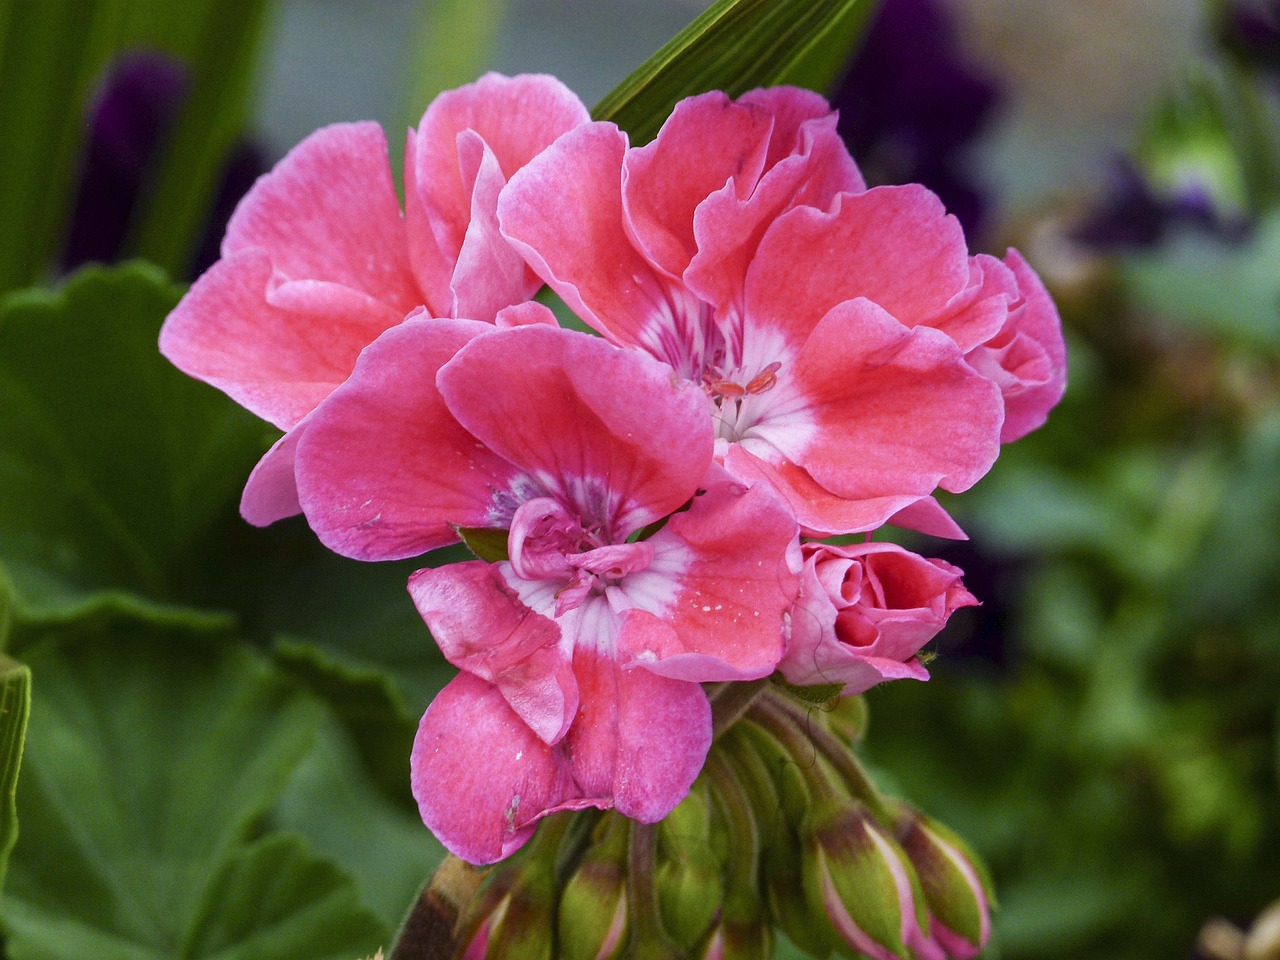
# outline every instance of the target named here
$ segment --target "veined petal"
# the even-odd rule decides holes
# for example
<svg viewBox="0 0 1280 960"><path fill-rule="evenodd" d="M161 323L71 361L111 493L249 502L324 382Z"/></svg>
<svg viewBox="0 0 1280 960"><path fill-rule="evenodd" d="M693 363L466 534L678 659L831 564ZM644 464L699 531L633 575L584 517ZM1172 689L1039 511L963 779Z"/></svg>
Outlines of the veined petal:
<svg viewBox="0 0 1280 960"><path fill-rule="evenodd" d="M561 631L555 622L528 609L506 586L496 566L478 560L416 571L409 580L409 593L446 659L455 666L495 685L509 706L545 744L554 744L563 737L578 708L578 691L566 645L561 644Z"/></svg>
<svg viewBox="0 0 1280 960"><path fill-rule="evenodd" d="M573 782L571 768L560 745L548 746L520 719L493 685L464 671L436 696L421 720L411 756L411 787L424 823L451 852L474 864L488 864L514 853L530 838L539 819L554 810L608 805L605 798L583 798Z"/></svg>
<svg viewBox="0 0 1280 960"><path fill-rule="evenodd" d="M229 223L222 247L224 258L252 248L266 252L279 280L320 280L346 286L380 300L401 317L422 300L407 261L404 227L388 160L386 138L377 123L338 123L316 131L295 147L270 173L260 178L241 202Z"/></svg>
<svg viewBox="0 0 1280 960"><path fill-rule="evenodd" d="M625 617L618 639L619 653L634 660L632 665L668 677L697 682L753 679L771 674L781 656L787 628L787 613L795 599L799 566L798 527L784 501L765 483L748 488L723 475L695 497L689 510L675 514L649 541L656 556L647 569L628 577L618 589L646 615Z"/></svg>
<svg viewBox="0 0 1280 960"><path fill-rule="evenodd" d="M548 491L575 505L584 525L607 524L610 542L620 542L632 531L677 509L690 497L712 461L712 430L700 389L673 377L671 369L643 354L614 347L600 338L538 324L498 331L473 341L439 372L439 389L456 420L496 454L528 471Z"/></svg>
<svg viewBox="0 0 1280 960"><path fill-rule="evenodd" d="M711 742L711 710L700 685L658 676L646 670L622 670L613 659L585 645L575 650L574 667L580 693L579 712L565 740L566 752L572 759L574 779L582 796L610 797L615 808L624 815L647 824L664 818L687 794L703 764Z"/></svg>
<svg viewBox="0 0 1280 960"><path fill-rule="evenodd" d="M955 296L970 286L970 266L962 231L956 218L946 215L938 198L921 186L877 187L863 193L840 195L830 213L809 207L793 209L777 219L761 241L746 280L747 315L754 321L791 329L790 338L802 340L831 309L841 302L862 297L874 302L907 326L914 326L942 313Z"/></svg>
<svg viewBox="0 0 1280 960"><path fill-rule="evenodd" d="M832 493L851 499L904 495L928 496L939 486L955 493L966 489L986 473L998 454L1003 405L997 387L964 363L954 342L943 333L926 327L905 328L877 305L863 299L838 305L819 322L797 359L794 372L798 392L807 397L810 429L795 432L786 425L757 424L755 431Z"/></svg>
<svg viewBox="0 0 1280 960"><path fill-rule="evenodd" d="M621 186L623 158L627 148L627 136L611 123L591 123L567 133L511 178L499 201L499 217L503 234L517 247L538 275L589 325L619 343L633 347L645 342L646 328L670 313L668 283L633 245L624 228Z"/></svg>
<svg viewBox="0 0 1280 960"><path fill-rule="evenodd" d="M623 202L632 238L648 259L674 279L681 276L697 249L693 228L695 208L710 194L727 187L731 195L742 201L749 196L763 170L773 119L765 110L738 104L723 93L717 91L679 101L652 144L627 151L622 170Z"/></svg>
<svg viewBox="0 0 1280 960"><path fill-rule="evenodd" d="M162 354L184 372L217 387L246 408L283 429L290 429L347 378L362 348L404 317L376 299L336 284L297 281L279 284L270 254L259 248L229 253L201 276L166 319L158 340Z"/></svg>
<svg viewBox="0 0 1280 960"><path fill-rule="evenodd" d="M398 325L366 349L349 380L315 411L297 448L296 471L300 501L309 523L323 542L338 553L358 559L381 560L413 556L458 540L454 527L502 526L499 501L522 476L516 468L484 447L451 416L434 381L434 373L472 338L494 334L494 326L473 321L419 318Z"/></svg>

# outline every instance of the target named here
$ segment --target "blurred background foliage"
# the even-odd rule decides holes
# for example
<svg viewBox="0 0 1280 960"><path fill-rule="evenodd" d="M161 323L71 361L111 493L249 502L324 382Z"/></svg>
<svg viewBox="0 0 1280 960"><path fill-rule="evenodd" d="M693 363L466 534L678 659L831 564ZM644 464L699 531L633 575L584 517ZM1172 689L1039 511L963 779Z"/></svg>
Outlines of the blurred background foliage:
<svg viewBox="0 0 1280 960"><path fill-rule="evenodd" d="M594 105L707 5L699 1L386 0L375 7L332 0L53 0L0 2L0 613L0 784L17 783L18 834L0 905L9 958L355 957L387 943L412 895L443 854L414 813L405 763L417 717L449 674L402 589L412 565L359 565L324 552L299 520L253 530L235 512L242 479L273 438L270 429L158 357L155 334L185 285L214 259L226 216L255 176L318 124L370 117L394 131L415 122L432 95L488 69L555 71ZM1272 0L1127 0L1117 3L991 0L883 0L871 20L867 3L794 75L817 83L832 75L844 133L872 183L923 181L963 220L975 250L1022 249L1058 297L1072 357L1069 394L1043 430L1011 446L979 488L948 503L973 539L914 544L961 565L983 608L958 613L940 640L929 684L895 683L873 691L867 753L883 783L958 829L989 861L1001 899L992 958L1224 957L1198 935L1217 916L1243 927L1280 893L1280 167L1280 4ZM0 856L13 839L14 808L1 803ZM867 27L849 63L848 37Z"/></svg>

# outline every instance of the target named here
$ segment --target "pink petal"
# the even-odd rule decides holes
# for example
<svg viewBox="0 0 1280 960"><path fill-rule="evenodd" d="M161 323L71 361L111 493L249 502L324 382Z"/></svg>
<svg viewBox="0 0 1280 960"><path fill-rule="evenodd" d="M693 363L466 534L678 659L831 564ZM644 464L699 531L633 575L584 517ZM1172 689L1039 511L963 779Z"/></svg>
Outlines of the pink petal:
<svg viewBox="0 0 1280 960"><path fill-rule="evenodd" d="M472 338L494 333L494 327L473 320L411 319L386 333L363 353L350 379L316 410L297 448L296 471L300 502L314 531L329 548L356 559L381 560L408 557L457 541L455 527L501 526L495 503L519 475L512 466L480 445L451 415L434 383L434 373Z"/></svg>
<svg viewBox="0 0 1280 960"><path fill-rule="evenodd" d="M679 278L697 250L693 229L694 211L708 195L727 187L738 200L748 197L763 168L772 120L766 111L736 104L723 93L713 92L680 101L652 144L626 152L622 177L623 203L635 243L651 262L673 278Z"/></svg>
<svg viewBox="0 0 1280 960"><path fill-rule="evenodd" d="M503 858L518 850L532 835L539 819L554 810L593 805L590 797L575 804L565 798L579 796L561 746L549 747L512 711L495 686L467 673L461 673L438 694L422 718L411 756L411 787L424 823L451 852L474 864L487 864ZM607 806L607 798L599 798L598 806Z"/></svg>
<svg viewBox="0 0 1280 960"><path fill-rule="evenodd" d="M751 679L771 674L782 654L786 615L796 596L799 564L797 524L783 501L766 484L749 488L725 478L708 485L705 493L696 496L690 509L676 514L647 541L654 548L655 560L643 574L634 574L624 583L629 594L640 599L661 594L662 588L650 580L675 579L669 602L640 616L626 618L618 640L619 652L635 659L633 665L663 676L698 682Z"/></svg>
<svg viewBox="0 0 1280 960"><path fill-rule="evenodd" d="M250 474L241 498L240 510L244 519L255 526L264 527L281 519L296 515L301 512L294 473L296 446L307 421L305 419L277 441L261 459Z"/></svg>
<svg viewBox="0 0 1280 960"><path fill-rule="evenodd" d="M495 325L499 327L509 327L539 324L555 327L559 326L558 322L553 311L544 305L535 301L527 301L506 307L498 312L495 319Z"/></svg>
<svg viewBox="0 0 1280 960"><path fill-rule="evenodd" d="M533 269L586 323L620 343L634 346L645 341L647 328L656 318L669 317L668 284L632 243L624 230L621 187L623 157L627 147L627 137L612 124L594 123L572 130L513 176L499 201L499 218L504 235L520 250Z"/></svg>
<svg viewBox="0 0 1280 960"><path fill-rule="evenodd" d="M506 586L495 566L478 560L416 571L409 580L409 593L446 659L455 666L495 685L508 705L544 743L554 744L563 737L578 707L578 694L569 656L559 648L560 628L551 620L528 609Z"/></svg>
<svg viewBox="0 0 1280 960"><path fill-rule="evenodd" d="M224 257L252 248L268 255L277 280L318 280L345 286L376 298L401 317L422 300L407 260L404 227L387 157L386 139L378 124L367 122L327 126L307 137L249 191L229 222L222 249Z"/></svg>
<svg viewBox="0 0 1280 960"><path fill-rule="evenodd" d="M934 497L926 497L899 511L887 519L886 523L905 529L913 530L930 536L967 541L968 537L963 530L938 502Z"/></svg>
<svg viewBox="0 0 1280 960"><path fill-rule="evenodd" d="M952 298L970 286L970 268L962 231L954 217L947 217L938 198L921 186L879 187L857 195L842 194L830 213L808 207L794 209L779 218L762 240L747 277L747 311L752 320L782 327L791 339L802 341L824 315L841 302L860 297L869 299L907 326L915 326L944 311Z"/></svg>
<svg viewBox="0 0 1280 960"><path fill-rule="evenodd" d="M439 372L439 388L457 421L496 454L537 476L547 491L576 506L585 523L608 523L610 539L616 542L643 525L673 512L689 498L711 462L712 429L701 390L672 376L671 369L641 353L617 348L596 337L537 324L498 331L473 341Z"/></svg>
<svg viewBox="0 0 1280 960"><path fill-rule="evenodd" d="M187 374L216 386L251 411L285 430L291 428L348 376L361 349L388 328L398 323L404 315L357 291L331 283L297 281L278 285L271 258L264 250L254 249L228 254L200 277L166 320L160 335L160 351Z"/></svg>
<svg viewBox="0 0 1280 960"><path fill-rule="evenodd" d="M906 494L929 495L939 486L955 493L968 488L987 472L998 454L1002 407L997 388L964 363L953 340L928 327L905 328L874 303L857 299L837 306L818 324L797 359L793 373L798 391L807 397L812 428L808 437L784 428L757 426L756 431L809 473L822 487L850 500Z"/></svg>
<svg viewBox="0 0 1280 960"><path fill-rule="evenodd" d="M574 778L583 797L612 797L612 805L624 815L645 823L661 820L685 797L700 770L711 742L711 711L700 685L662 677L645 670L621 670L613 660L599 652L580 646L573 659L580 693L580 709L565 741L566 754L572 758Z"/></svg>

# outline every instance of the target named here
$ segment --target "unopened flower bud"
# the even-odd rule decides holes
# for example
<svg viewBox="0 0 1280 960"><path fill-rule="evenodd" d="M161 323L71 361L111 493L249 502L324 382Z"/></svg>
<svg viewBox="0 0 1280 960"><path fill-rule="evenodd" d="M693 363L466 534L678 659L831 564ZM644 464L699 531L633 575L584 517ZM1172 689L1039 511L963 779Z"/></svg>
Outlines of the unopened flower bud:
<svg viewBox="0 0 1280 960"><path fill-rule="evenodd" d="M769 960L773 955L773 934L768 924L761 919L753 923L737 923L723 920L715 927L702 952L698 956L700 960Z"/></svg>
<svg viewBox="0 0 1280 960"><path fill-rule="evenodd" d="M564 960L612 960L621 954L627 927L626 866L628 823L624 817L611 813L602 818L595 831L595 842L585 855L566 885L560 900L558 916L560 955Z"/></svg>
<svg viewBox="0 0 1280 960"><path fill-rule="evenodd" d="M897 838L916 871L924 896L928 914L927 930L929 939L937 943L951 960L967 960L978 955L988 942L990 934L991 885L981 862L962 840L947 828L915 811L909 811L897 826Z"/></svg>
<svg viewBox="0 0 1280 960"><path fill-rule="evenodd" d="M704 941L719 914L724 894L724 879L720 861L711 844L710 809L704 794L696 787L659 826L659 861L656 878L661 915L666 932L678 946L690 951Z"/></svg>
<svg viewBox="0 0 1280 960"><path fill-rule="evenodd" d="M856 801L840 805L824 805L816 810L813 821L803 832L804 858L803 883L812 913L826 917L845 944L876 960L911 957L910 947L924 960L943 960L942 953L926 941L921 932L922 918L918 913L918 883L904 854Z"/></svg>

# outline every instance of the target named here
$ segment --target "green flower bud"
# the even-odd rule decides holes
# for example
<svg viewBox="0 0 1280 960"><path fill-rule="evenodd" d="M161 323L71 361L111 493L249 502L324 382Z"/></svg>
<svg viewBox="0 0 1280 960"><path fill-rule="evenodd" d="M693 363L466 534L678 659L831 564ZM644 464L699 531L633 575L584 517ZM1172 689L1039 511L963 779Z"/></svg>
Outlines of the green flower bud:
<svg viewBox="0 0 1280 960"><path fill-rule="evenodd" d="M951 960L969 960L979 954L990 938L991 884L979 859L960 838L947 828L915 811L908 810L897 826L897 837L919 878L929 916L927 929L930 939L936 941Z"/></svg>
<svg viewBox="0 0 1280 960"><path fill-rule="evenodd" d="M661 915L666 932L677 945L691 951L704 940L718 917L724 894L724 879L721 863L711 844L711 809L700 782L660 825L656 881Z"/></svg>
<svg viewBox="0 0 1280 960"><path fill-rule="evenodd" d="M561 896L558 913L559 954L563 960L611 960L621 955L627 929L626 866L629 823L622 815L605 814L597 826L593 843L568 881Z"/></svg>

